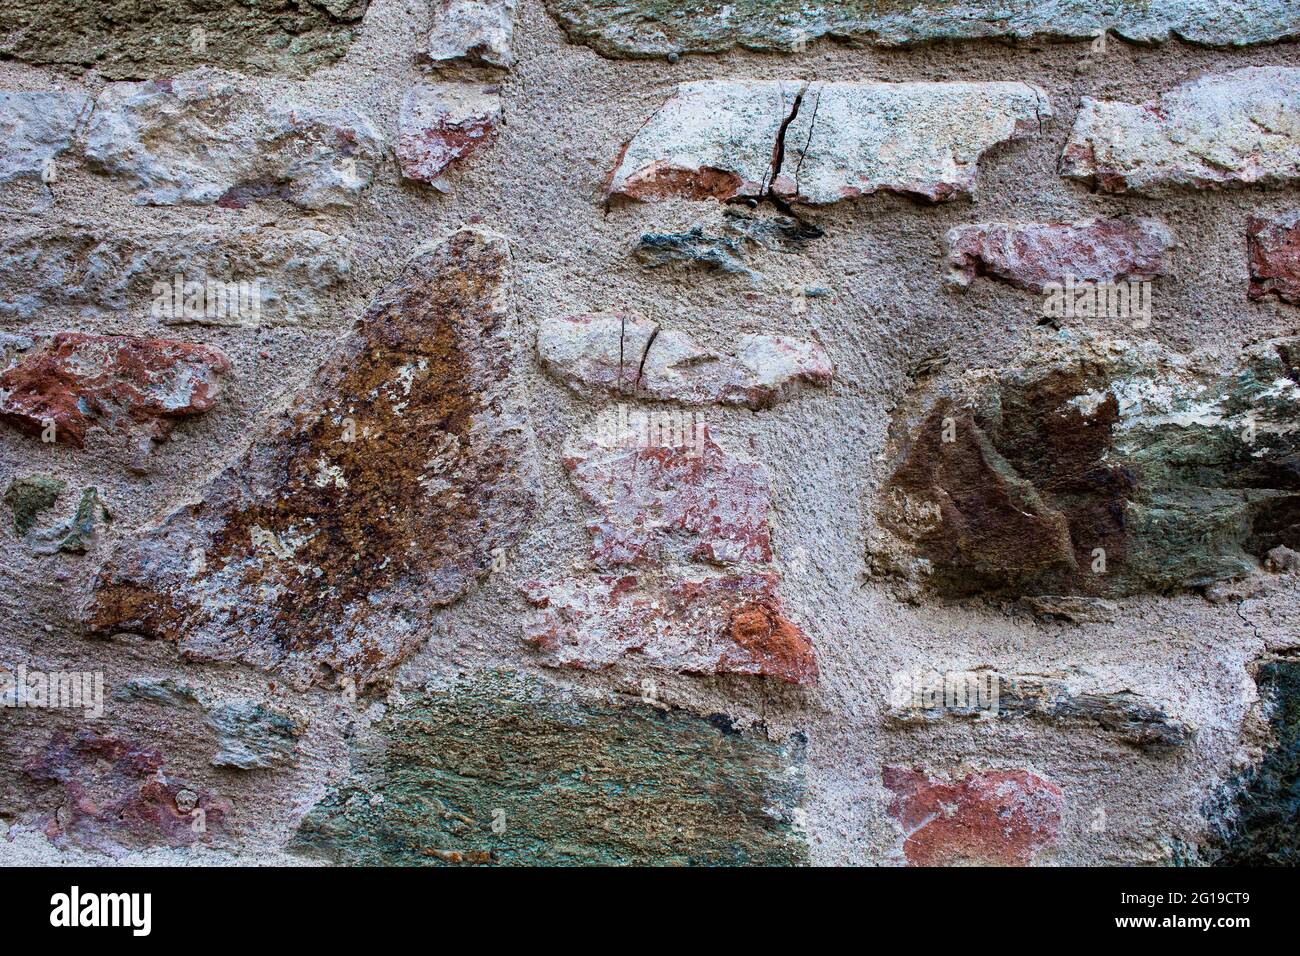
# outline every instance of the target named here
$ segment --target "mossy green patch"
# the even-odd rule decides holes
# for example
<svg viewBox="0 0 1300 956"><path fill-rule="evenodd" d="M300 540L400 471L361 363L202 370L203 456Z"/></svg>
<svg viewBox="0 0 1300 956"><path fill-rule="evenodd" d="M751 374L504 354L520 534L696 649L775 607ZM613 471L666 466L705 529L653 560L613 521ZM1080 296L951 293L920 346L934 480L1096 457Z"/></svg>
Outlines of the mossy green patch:
<svg viewBox="0 0 1300 956"><path fill-rule="evenodd" d="M24 536L35 524L40 514L52 507L66 486L63 481L43 475L14 478L4 496L4 502L12 509L15 530L19 536Z"/></svg>

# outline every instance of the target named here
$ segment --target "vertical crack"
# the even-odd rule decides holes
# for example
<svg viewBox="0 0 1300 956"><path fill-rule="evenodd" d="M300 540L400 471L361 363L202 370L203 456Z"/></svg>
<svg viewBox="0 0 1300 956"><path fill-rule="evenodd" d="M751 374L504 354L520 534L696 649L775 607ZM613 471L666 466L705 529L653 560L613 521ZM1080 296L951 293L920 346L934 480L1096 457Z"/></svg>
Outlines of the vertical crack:
<svg viewBox="0 0 1300 956"><path fill-rule="evenodd" d="M783 167L785 155L785 140L788 129L798 115L808 84L804 83L796 94L790 111L779 127L773 149L773 156L769 172L768 180L761 190L760 199L771 198L773 186Z"/></svg>
<svg viewBox="0 0 1300 956"><path fill-rule="evenodd" d="M656 323L645 345L638 369L637 375L633 385L634 391L640 384L645 364L647 360L650 349L660 330L660 326Z"/></svg>

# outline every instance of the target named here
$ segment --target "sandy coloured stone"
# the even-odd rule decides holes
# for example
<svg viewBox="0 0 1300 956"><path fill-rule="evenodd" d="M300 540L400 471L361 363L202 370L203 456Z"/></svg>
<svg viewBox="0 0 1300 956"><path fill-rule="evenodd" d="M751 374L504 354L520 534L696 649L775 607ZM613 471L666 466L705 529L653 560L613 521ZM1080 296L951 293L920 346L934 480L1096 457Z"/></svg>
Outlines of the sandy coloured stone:
<svg viewBox="0 0 1300 956"><path fill-rule="evenodd" d="M704 349L685 333L663 329L658 323L633 315L606 313L543 319L538 329L537 349L544 368L579 394L599 393L698 405L715 403L760 408L793 398L804 385L828 386L834 373L828 356L819 344L785 335L745 334L730 354L719 354Z"/></svg>
<svg viewBox="0 0 1300 956"><path fill-rule="evenodd" d="M111 556L102 567L86 615L94 632L132 631L174 641L186 659L236 661L271 670L298 687L351 679L359 690L381 679L426 640L430 615L459 598L524 531L536 504L536 459L516 362L517 322L513 308L507 241L486 231L463 229L417 252L373 303L287 412L254 437L246 452L202 490L199 501L173 512Z"/></svg>
<svg viewBox="0 0 1300 956"><path fill-rule="evenodd" d="M1152 101L1140 104L1084 98L1060 161L1061 174L1083 180L1105 193L1153 193L1169 187L1207 188L1244 185L1282 185L1300 180L1300 69L1271 66L1242 68L1228 73L1208 75L1169 90Z"/></svg>
<svg viewBox="0 0 1300 956"><path fill-rule="evenodd" d="M422 55L423 59L435 65L465 63L503 68L510 68L515 61L512 49L516 0L436 0L431 4L433 20Z"/></svg>
<svg viewBox="0 0 1300 956"><path fill-rule="evenodd" d="M965 287L977 276L995 277L1023 289L1042 292L1049 283L1064 283L1067 277L1089 282L1117 282L1131 280L1149 280L1167 271L1166 254L1174 242L1168 228L1156 220L1125 217L1112 219L1095 218L1075 223L980 223L955 227L947 233L949 279L956 285Z"/></svg>
<svg viewBox="0 0 1300 956"><path fill-rule="evenodd" d="M174 340L132 336L103 336L63 331L12 355L0 369L0 420L43 440L84 447L91 432L125 437L138 463L147 458L153 443L166 437L178 419L204 413L212 407L220 394L222 377L231 369L230 360L217 348Z"/></svg>
<svg viewBox="0 0 1300 956"><path fill-rule="evenodd" d="M625 146L608 184L608 195L648 201L676 196L692 199L724 199L773 195L787 202L820 205L885 190L940 202L972 193L981 157L991 146L1037 134L1051 111L1046 92L1023 82L868 82L700 81L679 85L676 95L659 108Z"/></svg>
<svg viewBox="0 0 1300 956"><path fill-rule="evenodd" d="M886 766L883 771L884 785L893 795L888 810L903 832L901 855L910 866L978 865L983 866L1028 866L1042 850L1057 840L1065 807L1061 789L1029 770L975 772L951 781L931 776L919 769Z"/></svg>
<svg viewBox="0 0 1300 956"><path fill-rule="evenodd" d="M1058 0L1049 4L1036 0L911 0L905 4L883 0L829 0L816 6L793 0L698 0L689 4L667 4L653 0L546 0L546 7L573 43L585 44L605 56L615 58L654 58L725 51L737 47L760 51L801 52L821 37L857 44L895 46L939 40L1046 37L1090 40L1108 30L1136 42L1163 41L1174 35L1203 45L1232 46L1270 42L1300 35L1300 19L1289 0Z"/></svg>
<svg viewBox="0 0 1300 956"><path fill-rule="evenodd" d="M151 205L214 204L237 210L262 199L278 198L307 209L317 210L354 204L384 158L385 142L370 120L350 108L323 108L264 90L240 78L205 70L165 80L108 84L98 96L86 130L85 156L96 169L129 182L137 202Z"/></svg>
<svg viewBox="0 0 1300 956"><path fill-rule="evenodd" d="M352 267L352 244L347 238L312 229L285 229L263 226L198 226L176 229L131 229L77 220L58 225L10 229L0 240L0 316L21 321L39 320L49 309L68 309L91 318L135 308L163 325L334 325L351 300L346 295ZM239 282L255 283L254 309L218 310L208 307L214 298L205 287L197 308L188 307L193 295L175 294L177 276L185 283L223 282L227 296Z"/></svg>
<svg viewBox="0 0 1300 956"><path fill-rule="evenodd" d="M403 103L395 152L404 178L432 184L444 190L441 178L450 166L491 145L495 140L501 120L501 104L498 87L480 84L459 83L419 84L408 91Z"/></svg>
<svg viewBox="0 0 1300 956"><path fill-rule="evenodd" d="M0 183L7 183L19 178L44 179L58 178L56 159L71 147L75 134L85 120L91 100L88 95L81 93L0 91Z"/></svg>
<svg viewBox="0 0 1300 956"><path fill-rule="evenodd" d="M1260 299L1272 294L1282 301L1300 305L1300 211L1292 211L1270 219L1250 217L1247 224L1247 251L1250 276L1248 294L1251 299Z"/></svg>
<svg viewBox="0 0 1300 956"><path fill-rule="evenodd" d="M108 79L132 79L175 74L194 67L218 65L248 73L300 76L342 57L354 39L370 0L311 0L302 3L266 2L251 0L8 0L0 8L0 56L25 62L65 67L92 68Z"/></svg>
<svg viewBox="0 0 1300 956"><path fill-rule="evenodd" d="M813 645L805 633L785 615L778 593L779 578L773 573L697 575L674 574L579 576L564 582L529 582L523 586L526 597L537 610L524 622L523 641L538 651L545 666L599 671L626 662L677 673L703 675L733 674L761 676L801 685L815 684L818 674Z"/></svg>

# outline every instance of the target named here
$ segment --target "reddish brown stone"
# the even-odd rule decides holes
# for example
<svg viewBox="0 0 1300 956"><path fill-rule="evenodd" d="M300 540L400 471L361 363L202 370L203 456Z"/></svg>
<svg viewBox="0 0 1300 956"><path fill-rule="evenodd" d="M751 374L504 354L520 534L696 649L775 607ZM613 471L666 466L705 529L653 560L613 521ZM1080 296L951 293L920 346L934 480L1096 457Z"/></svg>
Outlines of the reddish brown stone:
<svg viewBox="0 0 1300 956"><path fill-rule="evenodd" d="M948 782L930 777L920 770L888 766L883 769L884 785L894 794L888 810L903 830L902 853L909 865L932 866L969 865L998 866L1027 866L1042 848L1056 840L1065 803L1060 789L1028 770L979 772Z"/></svg>
<svg viewBox="0 0 1300 956"><path fill-rule="evenodd" d="M1250 277L1248 294L1251 299L1260 299L1272 293L1285 302L1300 304L1300 211L1295 211L1270 219L1251 217L1247 225L1248 256Z"/></svg>
<svg viewBox="0 0 1300 956"><path fill-rule="evenodd" d="M1042 292L1049 283L1064 283L1068 277L1087 282L1117 282L1125 280L1147 280L1166 272L1165 254L1173 242L1167 228L1155 220L1126 217L1113 219L1096 218L1076 223L980 223L956 227L948 232L950 276L958 285L967 286L978 274L999 278L1021 288Z"/></svg>
<svg viewBox="0 0 1300 956"><path fill-rule="evenodd" d="M395 150L403 174L406 178L429 183L441 187L441 178L450 166L494 142L501 119L500 97L496 87L462 83L444 83L415 86L407 95L401 112L399 134Z"/></svg>
<svg viewBox="0 0 1300 956"><path fill-rule="evenodd" d="M727 454L709 435L706 427L692 416L679 414L668 422L685 426L672 444L656 444L649 447L605 447L592 443L568 452L563 463L581 494L598 508L601 515L587 526L593 537L591 559L601 568L634 565L659 565L666 557L722 564L771 561L771 552L767 513L769 504L767 471L761 464L742 461ZM627 432L610 437L639 442L642 436ZM653 412L645 421L658 422Z"/></svg>
<svg viewBox="0 0 1300 956"><path fill-rule="evenodd" d="M101 570L87 615L95 632L134 631L175 641L186 658L237 661L272 670L299 687L350 676L359 688L383 677L424 641L433 611L454 601L520 536L535 506L535 455L515 372L517 330L512 306L507 242L488 233L465 228L416 256L372 305L283 421L275 422L191 504L170 515L138 542L113 554Z"/></svg>
<svg viewBox="0 0 1300 956"><path fill-rule="evenodd" d="M778 578L772 573L685 577L672 574L653 576L588 576L561 583L528 582L523 589L536 611L525 624L523 640L541 652L546 666L603 670L630 656L654 668L689 674L747 674L771 677L796 684L814 684L818 674L812 643L800 628L786 618L777 592Z"/></svg>
<svg viewBox="0 0 1300 956"><path fill-rule="evenodd" d="M162 753L118 737L82 731L71 737L61 732L54 735L41 752L23 766L24 775L36 782L55 785L59 795L58 808L39 824L49 838L59 846L68 840L118 857L129 849L153 846L186 846L205 839L229 810L229 804L166 775Z"/></svg>
<svg viewBox="0 0 1300 956"><path fill-rule="evenodd" d="M203 413L212 407L220 391L220 378L232 367L228 358L216 348L179 341L128 336L103 336L61 332L37 348L15 354L0 374L0 418L26 433L41 437L48 422L54 422L54 439L81 448L92 428L129 435L139 451L146 452L152 441L165 437L179 418Z"/></svg>

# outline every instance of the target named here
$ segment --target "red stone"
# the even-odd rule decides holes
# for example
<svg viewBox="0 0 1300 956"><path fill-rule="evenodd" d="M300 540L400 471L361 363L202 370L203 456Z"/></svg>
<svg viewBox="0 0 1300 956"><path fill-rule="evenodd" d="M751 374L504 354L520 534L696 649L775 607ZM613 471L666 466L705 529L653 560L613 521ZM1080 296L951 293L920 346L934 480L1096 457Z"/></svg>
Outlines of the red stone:
<svg viewBox="0 0 1300 956"><path fill-rule="evenodd" d="M796 684L814 684L818 675L812 643L801 629L785 616L778 593L778 577L770 573L715 576L588 576L561 583L527 582L522 590L537 611L525 624L523 640L541 652L546 666L594 670L606 669L629 656L652 667L687 674L745 674L771 677Z"/></svg>
<svg viewBox="0 0 1300 956"><path fill-rule="evenodd" d="M130 336L102 336L67 332L55 335L41 348L16 356L0 374L0 418L28 434L41 436L49 420L55 424L54 439L81 448L92 428L129 435L146 451L150 442L165 437L181 417L204 413L212 407L220 391L220 378L232 367L229 359L217 348L178 341Z"/></svg>
<svg viewBox="0 0 1300 956"><path fill-rule="evenodd" d="M1300 304L1300 211L1294 211L1272 219L1252 217L1247 222L1247 236L1250 279L1248 294L1250 299L1260 299L1272 293L1285 302Z"/></svg>
<svg viewBox="0 0 1300 956"><path fill-rule="evenodd" d="M976 772L951 782L929 777L920 770L886 766L883 771L884 785L894 794L888 810L903 830L902 852L909 865L933 866L962 865L1025 866L1031 864L1037 851L1057 839L1064 805L1062 793L1056 786L1027 770Z"/></svg>

